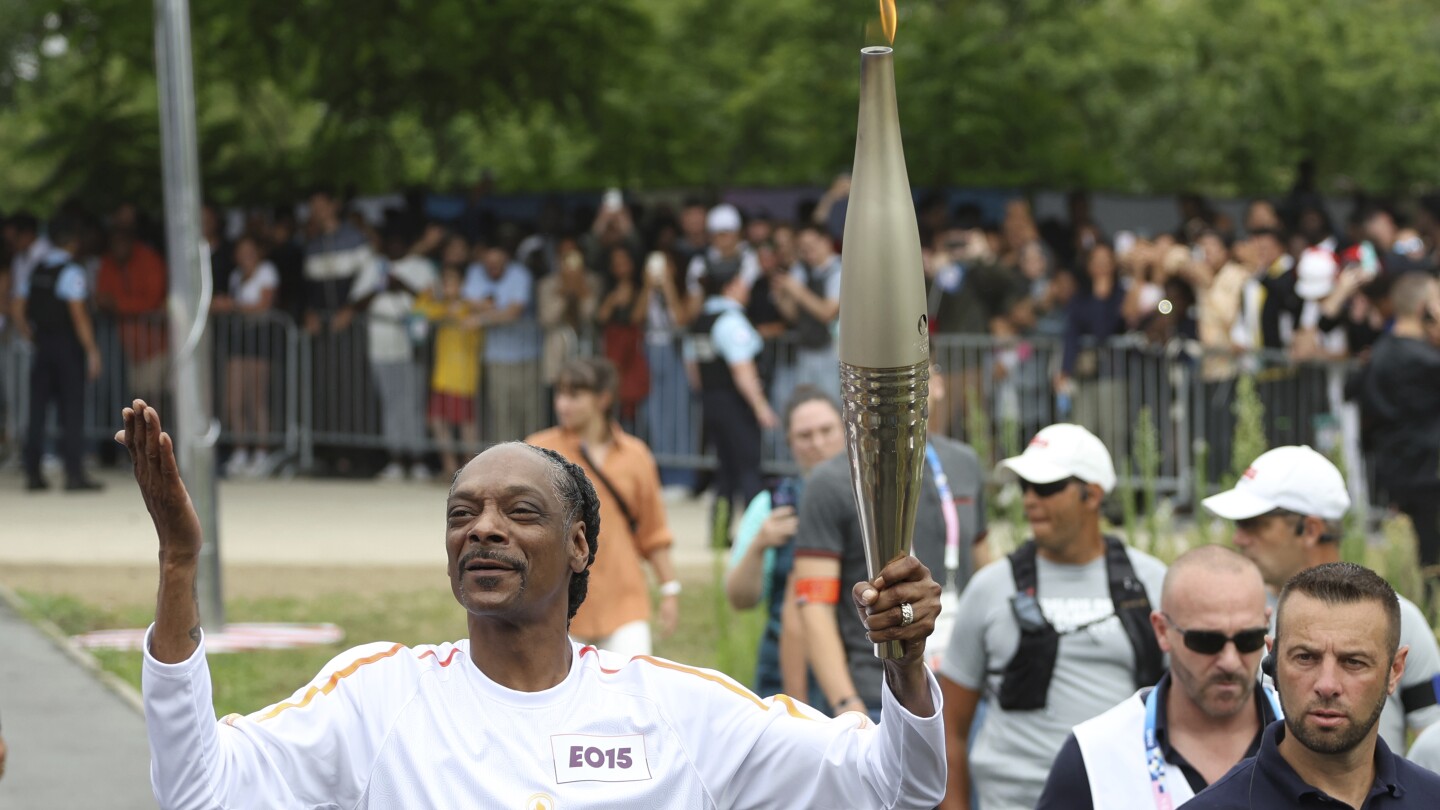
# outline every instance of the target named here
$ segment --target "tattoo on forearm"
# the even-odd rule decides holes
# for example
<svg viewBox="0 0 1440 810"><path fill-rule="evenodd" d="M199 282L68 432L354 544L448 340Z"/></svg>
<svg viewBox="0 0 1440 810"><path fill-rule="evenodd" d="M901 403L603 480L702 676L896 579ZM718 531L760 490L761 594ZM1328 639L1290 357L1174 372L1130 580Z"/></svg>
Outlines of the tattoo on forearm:
<svg viewBox="0 0 1440 810"><path fill-rule="evenodd" d="M197 618L197 622L188 632L189 638L198 645L201 639L201 625L199 618L200 611L198 601L198 577L192 581L192 602Z"/></svg>

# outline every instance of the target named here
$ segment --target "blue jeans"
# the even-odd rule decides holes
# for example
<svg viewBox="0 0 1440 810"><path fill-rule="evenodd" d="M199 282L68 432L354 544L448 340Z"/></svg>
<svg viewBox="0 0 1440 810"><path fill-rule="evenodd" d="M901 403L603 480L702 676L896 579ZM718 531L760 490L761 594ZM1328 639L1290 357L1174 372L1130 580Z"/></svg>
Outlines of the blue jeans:
<svg viewBox="0 0 1440 810"><path fill-rule="evenodd" d="M645 414L642 422L648 434L646 438L653 454L657 456L692 456L696 454L694 433L691 419L692 397L678 347L673 343L658 345L646 343L646 354L651 376L650 391L644 405ZM661 463L660 470L661 485L691 487L694 482L694 472L690 469Z"/></svg>

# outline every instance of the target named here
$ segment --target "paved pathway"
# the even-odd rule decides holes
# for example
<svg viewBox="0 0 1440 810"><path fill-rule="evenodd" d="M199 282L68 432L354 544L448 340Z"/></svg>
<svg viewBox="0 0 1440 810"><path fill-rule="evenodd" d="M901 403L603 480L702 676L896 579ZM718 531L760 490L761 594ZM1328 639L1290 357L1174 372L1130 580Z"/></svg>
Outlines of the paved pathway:
<svg viewBox="0 0 1440 810"><path fill-rule="evenodd" d="M148 779L149 755L142 715L41 633L14 613L4 601L0 600L0 715L9 752L4 779L0 779L0 810L69 810L73 808L152 809L156 807Z"/></svg>
<svg viewBox="0 0 1440 810"><path fill-rule="evenodd" d="M445 485L300 479L222 482L219 495L220 545L223 560L235 564L331 566L444 565L444 505L447 491ZM150 519L129 472L98 475L107 488L98 494L71 494L56 490L30 495L23 492L19 474L0 474L0 564L155 564L156 546ZM667 504L667 513L677 538L673 552L677 563L688 567L709 565L705 534L708 509L704 502L686 498Z"/></svg>

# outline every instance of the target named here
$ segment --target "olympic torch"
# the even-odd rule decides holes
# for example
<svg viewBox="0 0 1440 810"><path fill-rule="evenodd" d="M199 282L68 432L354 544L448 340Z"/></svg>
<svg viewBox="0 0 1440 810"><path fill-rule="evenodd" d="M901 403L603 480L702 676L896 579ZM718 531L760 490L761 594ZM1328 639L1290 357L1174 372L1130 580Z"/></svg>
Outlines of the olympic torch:
<svg viewBox="0 0 1440 810"><path fill-rule="evenodd" d="M925 453L929 367L928 325L918 226L904 160L894 82L893 50L887 46L862 49L857 142L844 232L839 354L847 451L871 580L890 562L910 554ZM894 641L876 645L876 655L884 660L903 657L903 645Z"/></svg>

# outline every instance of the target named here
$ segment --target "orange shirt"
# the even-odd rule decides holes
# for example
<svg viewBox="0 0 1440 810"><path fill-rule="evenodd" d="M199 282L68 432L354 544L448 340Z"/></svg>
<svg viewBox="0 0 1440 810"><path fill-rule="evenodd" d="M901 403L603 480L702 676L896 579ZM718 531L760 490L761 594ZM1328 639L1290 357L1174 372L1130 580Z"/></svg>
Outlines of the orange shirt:
<svg viewBox="0 0 1440 810"><path fill-rule="evenodd" d="M168 279L165 262L156 251L136 240L127 262L122 265L108 252L102 257L97 280L97 292L114 300L114 311L118 315L121 341L128 357L133 361L143 361L164 353L168 347L168 333L165 312Z"/></svg>
<svg viewBox="0 0 1440 810"><path fill-rule="evenodd" d="M600 466L619 493L610 492L582 457L580 436L557 426L526 438L526 443L555 451L582 467L594 486L600 501L601 527L595 561L591 569L588 594L571 623L570 635L587 642L607 637L624 624L649 619L651 607L647 581L640 562L650 554L673 543L666 518L656 463L646 444L612 424L613 443ZM614 499L618 493L638 523L633 534L623 513Z"/></svg>

